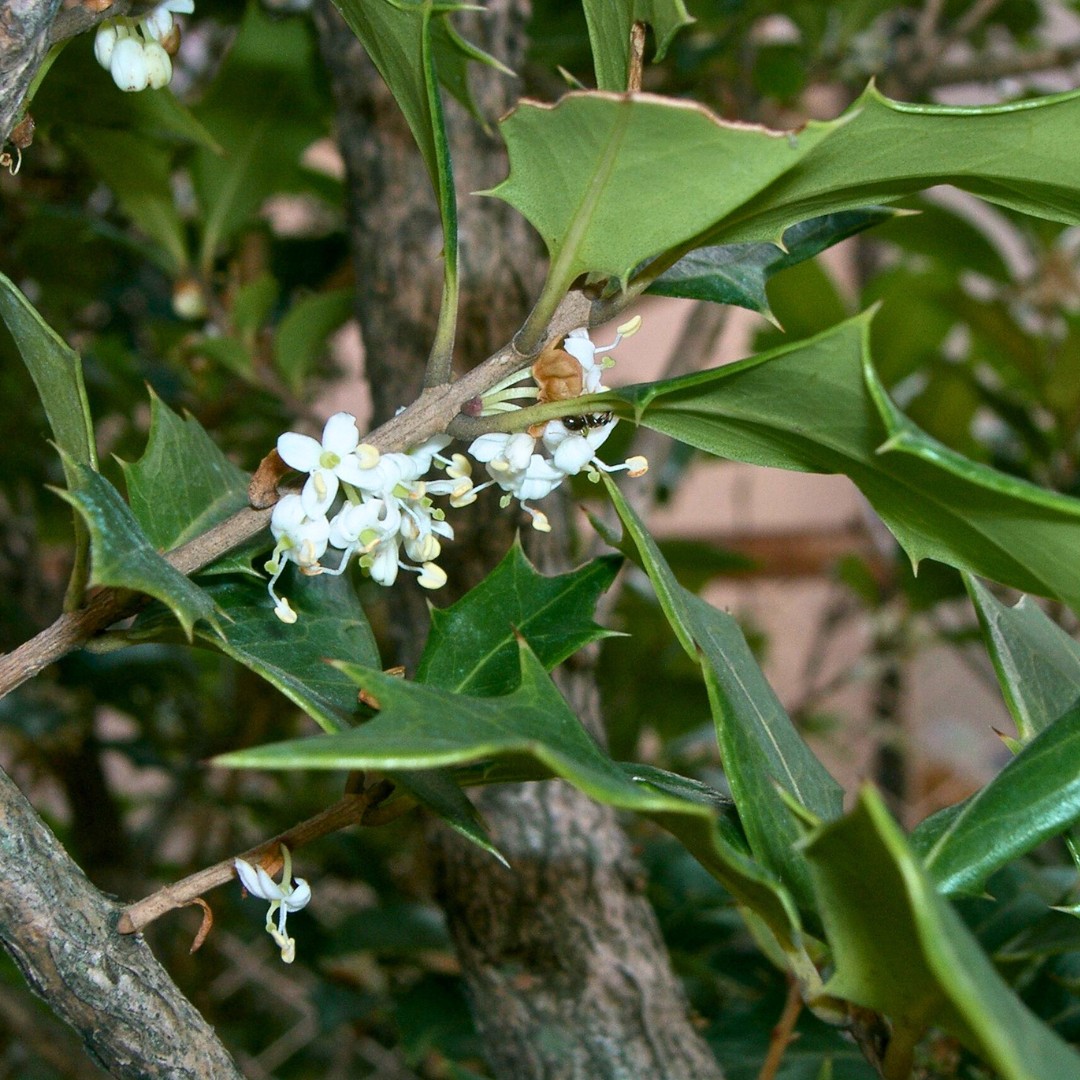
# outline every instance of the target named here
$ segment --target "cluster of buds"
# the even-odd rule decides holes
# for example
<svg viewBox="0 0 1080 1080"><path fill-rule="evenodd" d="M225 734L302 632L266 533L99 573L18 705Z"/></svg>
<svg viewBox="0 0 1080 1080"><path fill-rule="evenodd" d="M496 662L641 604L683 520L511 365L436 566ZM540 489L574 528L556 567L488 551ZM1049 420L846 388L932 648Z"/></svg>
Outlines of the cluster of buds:
<svg viewBox="0 0 1080 1080"><path fill-rule="evenodd" d="M192 14L194 10L194 0L163 0L142 16L109 19L100 24L95 36L94 51L98 63L109 72L117 86L123 91L136 92L149 88L158 89L168 85L172 76L172 57L180 46L180 30L173 18L174 13Z"/></svg>
<svg viewBox="0 0 1080 1080"><path fill-rule="evenodd" d="M305 575L342 574L355 554L363 571L378 584L392 586L401 569L417 573L420 586L435 590L447 582L446 574L438 564L442 540L454 538L454 530L432 497L447 496L451 509L474 503L478 492L495 484L504 490L503 508L516 498L538 531L551 531L547 516L530 504L553 492L566 478L584 472L595 481L601 472L627 470L632 477L647 472L647 460L639 456L613 466L602 462L596 453L618 422L609 411L548 421L524 432L484 434L472 442L468 452L486 467L490 480L474 487L471 462L461 453L448 458L440 453L452 440L446 435L435 436L406 453L380 453L376 447L361 442L354 415L342 411L330 417L320 439L289 431L277 440L277 454L288 467L308 474L301 493L285 495L274 507L270 527L277 545L264 567L271 576L268 587L277 617L287 624L295 622L298 614L275 588L290 561ZM533 385L515 386L522 378L519 372L484 395L481 415L514 412L522 407L511 399L551 402L605 391L600 378L610 359L597 359L639 328L639 316L620 328L613 344L597 348L583 327L570 333L559 348L547 350L532 368ZM424 479L434 467L446 474L442 478ZM329 566L322 561L330 550L335 561Z"/></svg>

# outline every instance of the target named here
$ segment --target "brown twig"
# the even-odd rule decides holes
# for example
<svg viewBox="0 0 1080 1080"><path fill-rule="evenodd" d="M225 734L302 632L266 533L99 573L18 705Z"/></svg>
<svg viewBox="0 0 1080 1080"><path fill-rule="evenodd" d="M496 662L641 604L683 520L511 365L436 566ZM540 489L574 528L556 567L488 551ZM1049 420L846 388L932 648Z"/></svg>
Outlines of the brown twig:
<svg viewBox="0 0 1080 1080"><path fill-rule="evenodd" d="M116 927L123 934L137 933L166 913L200 900L204 893L236 878L235 859L240 858L254 865L260 865L272 876L282 865L280 849L283 844L292 850L351 825L364 823L370 811L389 796L394 787L389 781L382 780L371 785L358 794L346 795L333 806L237 856L230 857L167 886L123 909Z"/></svg>
<svg viewBox="0 0 1080 1080"><path fill-rule="evenodd" d="M756 1080L775 1080L787 1048L798 1036L793 1031L803 1005L798 984L795 979L789 979L787 996L780 1018L771 1033L768 1051Z"/></svg>
<svg viewBox="0 0 1080 1080"><path fill-rule="evenodd" d="M450 385L426 388L412 405L364 438L384 452L404 450L446 430L470 400L482 394L491 386L514 371L526 369L534 357L522 354L510 343ZM0 656L0 698L66 654L78 648L118 620L132 614L144 601L131 591L106 588L95 594L83 608L63 614L49 627L8 654ZM245 509L164 557L185 575L194 573L264 529L269 523L270 509ZM592 302L580 292L570 292L555 312L542 345L561 337L577 327L597 325ZM605 317L620 309L617 301L605 302ZM628 306L634 298L626 297L621 308Z"/></svg>
<svg viewBox="0 0 1080 1080"><path fill-rule="evenodd" d="M642 86L643 64L646 30L645 23L641 21L634 21L631 30L627 83L627 92L639 92Z"/></svg>

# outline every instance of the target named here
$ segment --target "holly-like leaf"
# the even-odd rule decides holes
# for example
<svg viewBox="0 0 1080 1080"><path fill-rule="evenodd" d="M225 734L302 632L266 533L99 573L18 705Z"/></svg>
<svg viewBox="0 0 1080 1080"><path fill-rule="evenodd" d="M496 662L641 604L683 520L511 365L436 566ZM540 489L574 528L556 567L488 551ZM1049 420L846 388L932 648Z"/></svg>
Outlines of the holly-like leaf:
<svg viewBox="0 0 1080 1080"><path fill-rule="evenodd" d="M770 243L718 245L698 248L686 255L656 279L646 291L653 294L681 298L704 300L743 307L761 314L774 321L765 289L769 279L782 270L806 260L847 238L896 216L896 211L872 207L829 215L796 224L785 231L782 248Z"/></svg>
<svg viewBox="0 0 1080 1080"><path fill-rule="evenodd" d="M379 666L378 648L354 589L345 575L306 578L290 570L282 577L280 588L299 615L296 624L285 625L275 616L264 583L243 577L215 577L204 582L204 589L230 621L223 624L220 639L197 629L200 637L269 681L327 731L343 731L357 724L362 713L355 684L330 662L346 661L369 666Z"/></svg>
<svg viewBox="0 0 1080 1080"><path fill-rule="evenodd" d="M742 362L673 380L615 390L603 395L605 409L621 400L629 403L640 422L710 453L751 463L812 472L847 474L858 486L916 564L929 557L1035 594L1058 597L1080 611L1080 566L1074 556L1080 545L1080 501L1051 492L967 460L926 435L895 409L873 371L867 341L869 316L863 315L805 342L764 353Z"/></svg>
<svg viewBox="0 0 1080 1080"><path fill-rule="evenodd" d="M805 860L795 846L802 832L780 789L817 819L833 819L842 811L842 790L817 759L795 729L758 666L736 621L683 588L675 579L657 545L616 485L605 477L610 496L672 628L686 652L702 665L710 698L724 770L753 854L780 877L804 907L813 905Z"/></svg>
<svg viewBox="0 0 1080 1080"><path fill-rule="evenodd" d="M60 451L67 484L72 489L80 479L75 468L81 464L95 471L98 466L92 421L84 383L81 358L44 320L23 294L8 277L0 272L0 315L11 334L36 387L56 444ZM89 551L89 537L80 517L75 514L75 560L66 600L69 607L78 602L85 584Z"/></svg>
<svg viewBox="0 0 1080 1080"><path fill-rule="evenodd" d="M554 107L525 101L500 124L510 157L510 176L489 192L517 208L539 231L553 260L545 292L561 295L581 272L596 272L622 279L638 264L706 232L795 165L830 134L836 124L811 122L797 134L726 122L699 105L651 94L568 93Z"/></svg>
<svg viewBox="0 0 1080 1080"><path fill-rule="evenodd" d="M989 784L963 803L940 830L935 827L924 846L917 834L912 837L913 844L923 853L925 868L942 892L978 892L993 872L1065 830L1080 819L1080 708L1075 706L1030 741Z"/></svg>
<svg viewBox="0 0 1080 1080"><path fill-rule="evenodd" d="M217 620L210 596L172 566L159 554L118 492L105 478L84 464L69 461L71 481L69 489L56 491L81 514L89 530L91 546L91 567L90 584L129 589L158 599L172 611L190 640L195 623L203 619L216 627Z"/></svg>
<svg viewBox="0 0 1080 1080"><path fill-rule="evenodd" d="M893 1038L913 1042L929 1025L946 1029L983 1057L1006 1080L1033 1080L1080 1075L1080 1057L1030 1012L1003 980L958 915L938 893L875 793L864 789L852 813L813 832L804 844L836 968L825 991L888 1015L893 1023Z"/></svg>
<svg viewBox="0 0 1080 1080"><path fill-rule="evenodd" d="M741 206L714 229L705 242L775 242L791 224L821 215L895 200L938 184L952 184L995 203L1051 220L1080 225L1080 188L1075 165L1080 146L1080 91L982 108L908 104L887 99L871 85L845 115L849 122L840 124L790 171Z"/></svg>
<svg viewBox="0 0 1080 1080"><path fill-rule="evenodd" d="M994 665L1000 686L1016 725L1020 740L1026 743L1067 713L1080 706L1080 645L1046 615L1030 597L1023 596L1013 608L1004 604L971 575L965 575L965 581L979 620L986 646Z"/></svg>
<svg viewBox="0 0 1080 1080"><path fill-rule="evenodd" d="M655 61L661 60L680 29L693 23L682 0L585 0L584 5L598 89L618 92L627 90L632 25L636 22L645 22L653 28L656 44Z"/></svg>
<svg viewBox="0 0 1080 1080"><path fill-rule="evenodd" d="M151 421L148 442L142 457L136 462L121 462L131 509L148 538L157 549L170 550L205 532L248 504L247 489L249 478L245 472L228 460L194 417L180 418L151 391Z"/></svg>
<svg viewBox="0 0 1080 1080"><path fill-rule="evenodd" d="M546 669L551 669L588 643L611 634L593 621L592 614L600 595L612 584L622 559L615 557L597 559L574 571L549 578L538 573L525 556L517 538L508 554L483 582L447 609L433 609L431 631L416 674L417 682L483 697L507 693L520 681L518 635L524 638Z"/></svg>

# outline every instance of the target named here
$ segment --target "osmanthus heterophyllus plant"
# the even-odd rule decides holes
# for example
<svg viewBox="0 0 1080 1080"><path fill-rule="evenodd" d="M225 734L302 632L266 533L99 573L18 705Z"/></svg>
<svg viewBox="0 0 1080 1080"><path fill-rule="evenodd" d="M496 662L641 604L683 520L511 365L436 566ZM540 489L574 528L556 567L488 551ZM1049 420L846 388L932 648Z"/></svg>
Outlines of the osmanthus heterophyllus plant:
<svg viewBox="0 0 1080 1080"><path fill-rule="evenodd" d="M123 635L143 642L175 631L226 653L276 686L323 727L322 735L219 755L220 767L373 771L381 776L338 813L289 834L293 847L373 808L423 806L499 857L463 787L500 779L564 778L594 798L653 817L678 837L733 896L768 955L791 972L808 1006L831 1023L854 1026L883 1076L908 1077L919 1041L930 1028L945 1030L1001 1076L1034 1080L1080 1075L1080 1056L1004 982L948 897L980 893L991 874L1079 820L1076 646L1030 605L1002 608L972 574L1080 608L1080 503L969 461L923 433L893 405L873 370L867 312L820 334L722 368L611 390L604 376L621 337L638 330L634 301L647 293L733 303L767 314L764 284L776 272L894 214L889 205L929 186L949 183L1013 211L1080 225L1080 93L976 109L892 102L871 86L841 117L782 132L720 119L700 104L625 89L640 86L639 7L631 3L585 3L599 89L573 91L554 102L524 101L500 123L510 173L485 196L505 200L538 230L551 257L546 281L515 339L457 379L451 377L460 272L456 192L442 103L468 62L497 63L457 35L451 18L460 5L400 0L340 0L338 6L400 105L433 184L443 224L444 289L422 395L387 424L364 434L345 411L330 416L319 437L285 431L250 483L199 427L153 398L149 441L140 460L122 465L127 499L101 474L79 359L5 277L0 310L36 382L64 468L63 496L75 509L76 568L63 621L0 661L5 690L132 612L131 592L157 600ZM871 789L853 795L853 809L787 717L732 618L682 587L621 489L649 467L639 455L608 463L602 447L620 421L648 427L710 454L761 465L850 476L914 563L928 557L964 570L1018 731L1013 761L978 795L904 835ZM435 593L447 580L438 559L483 485L501 489L503 509L538 531L552 527L540 504L579 473L604 484L623 529L609 540L644 568L677 641L702 672L731 799L687 778L611 759L584 730L547 672L604 632L591 617L619 562L608 555L560 577L539 576L516 545L485 582L450 607L436 610L420 665L404 679L385 671L352 583L357 574L392 589L403 570ZM252 196L216 170L213 125L188 127L176 112L169 121L195 145L194 187L210 208L196 251L162 191L170 172L161 146L142 161L138 191L94 149L88 151L180 284L207 268ZM271 902L266 926L287 961L295 954L284 917L304 907L319 882L292 878L290 850L276 842L130 909L122 929L135 930L166 909L238 874L248 892ZM100 30L96 57L125 91L163 83L175 1L148 18ZM647 10L661 51L687 21L680 0L665 0ZM594 341L591 328L616 319L613 338ZM263 32L256 12L237 49ZM181 288L176 303L199 305Z"/></svg>

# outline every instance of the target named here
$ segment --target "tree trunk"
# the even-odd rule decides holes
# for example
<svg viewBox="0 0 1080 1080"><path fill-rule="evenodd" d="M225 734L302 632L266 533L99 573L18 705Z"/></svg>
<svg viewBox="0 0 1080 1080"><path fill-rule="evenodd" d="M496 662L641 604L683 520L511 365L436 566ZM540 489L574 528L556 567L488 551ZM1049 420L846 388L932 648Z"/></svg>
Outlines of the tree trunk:
<svg viewBox="0 0 1080 1080"><path fill-rule="evenodd" d="M497 1076L515 1080L566 1078L718 1078L721 1071L687 1016L687 1007L642 889L641 877L613 813L560 782L503 787L480 798L497 844L512 864L511 871L442 828L435 841L439 887L488 1056ZM441 281L439 222L426 173L396 104L330 2L315 6L323 53L333 77L347 180L360 319L377 421L416 395L437 315ZM536 238L525 222L501 202L465 198L461 210L463 269L459 354L471 365L514 336L538 291L544 263ZM456 514L457 541L445 549L452 590L475 584L507 548L515 515L477 513ZM506 171L502 145L454 108L449 108L458 191L488 188ZM524 62L526 0L491 0L484 17L470 20L467 35L514 68ZM400 661L413 665L428 623L424 598L399 586L393 590ZM591 667L580 662L560 675L561 688L580 717L598 730L597 697ZM514 85L504 77L477 69L476 95L486 116L497 118L512 104ZM543 560L552 572L567 566L567 534L557 523Z"/></svg>

